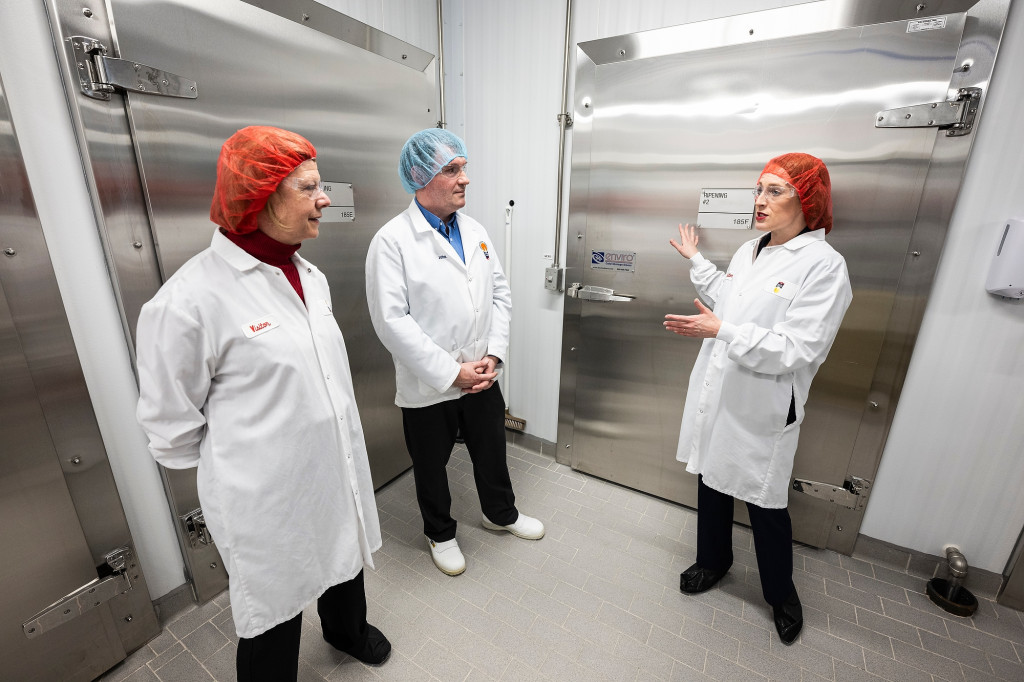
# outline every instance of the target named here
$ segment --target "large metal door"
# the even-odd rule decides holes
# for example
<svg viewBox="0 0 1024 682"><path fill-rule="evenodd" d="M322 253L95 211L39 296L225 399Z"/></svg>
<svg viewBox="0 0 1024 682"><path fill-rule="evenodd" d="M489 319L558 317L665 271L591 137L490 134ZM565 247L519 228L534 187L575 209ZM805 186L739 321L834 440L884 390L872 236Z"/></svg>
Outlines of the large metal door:
<svg viewBox="0 0 1024 682"><path fill-rule="evenodd" d="M878 111L948 99L966 15L959 13L933 18L916 18L643 58L644 49L662 50L666 37L640 34L581 45L578 65L570 229L571 267L565 281L636 296L626 300L567 299L560 447L570 450L573 468L696 507L696 481L675 458L685 390L701 342L667 333L660 325L666 312L692 314L696 293L688 277L688 265L668 243L679 222L703 222L701 253L724 269L738 246L759 233L750 229L753 200L749 192L766 160L780 153L802 150L827 160L833 185L835 227L827 240L847 258L855 297L828 359L813 382L794 470L794 478L836 485L835 502L795 493L789 496L796 540L851 551L881 449L857 443L864 427L889 410L886 357L909 352L914 334L895 334L892 326L902 277L923 277L913 266L915 230L936 139L947 134L934 128L876 128ZM936 259L943 232L933 231L927 247ZM750 35L766 24L751 17ZM712 215L716 204L733 215ZM916 240L929 233L918 227Z"/></svg>
<svg viewBox="0 0 1024 682"><path fill-rule="evenodd" d="M5 99L2 82L0 85L0 266L0 573L0 680L67 681L92 680L160 631L142 572L134 556L134 548L89 399Z"/></svg>
<svg viewBox="0 0 1024 682"><path fill-rule="evenodd" d="M183 0L112 0L83 16L80 4L53 0L59 27L74 113L79 116L113 273L127 328L133 338L140 307L187 259L209 245L214 228L208 216L220 146L235 130L248 125L275 125L305 135L318 149L318 165L334 205L325 211L319 238L303 245L302 255L318 265L330 281L335 315L346 338L374 484L379 488L410 466L402 438L400 411L395 407L393 362L372 331L364 294L364 262L370 239L380 226L407 207L409 199L400 186L396 171L398 154L410 133L436 124L434 56L316 3L295 4L286 0L210 0L200 3ZM199 599L208 599L224 588L227 579L213 543L204 531L193 470L164 472L173 511L180 524L183 552ZM128 80L104 101L81 91L78 81L102 71L81 64L107 56L127 59ZM108 51L73 49L91 31ZM151 90L167 86L185 97L155 96ZM166 73L153 78L148 66ZM105 22L114 30L104 35Z"/></svg>

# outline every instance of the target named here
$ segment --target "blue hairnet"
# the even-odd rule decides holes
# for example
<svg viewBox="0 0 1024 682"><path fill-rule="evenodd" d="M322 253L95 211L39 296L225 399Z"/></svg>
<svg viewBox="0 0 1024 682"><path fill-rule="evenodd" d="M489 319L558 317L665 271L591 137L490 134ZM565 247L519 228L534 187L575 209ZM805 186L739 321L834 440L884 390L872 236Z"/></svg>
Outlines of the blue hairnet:
<svg viewBox="0 0 1024 682"><path fill-rule="evenodd" d="M468 158L465 143L456 135L444 129L432 128L418 131L406 141L401 152L399 166L399 175L404 188L409 194L426 186L440 170L452 160L458 157Z"/></svg>

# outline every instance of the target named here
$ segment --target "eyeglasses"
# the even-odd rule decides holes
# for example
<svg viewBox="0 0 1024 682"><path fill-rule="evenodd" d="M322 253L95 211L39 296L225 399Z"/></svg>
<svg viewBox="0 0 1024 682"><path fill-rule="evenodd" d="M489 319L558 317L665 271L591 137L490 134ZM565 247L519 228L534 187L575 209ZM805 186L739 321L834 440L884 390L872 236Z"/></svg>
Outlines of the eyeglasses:
<svg viewBox="0 0 1024 682"><path fill-rule="evenodd" d="M325 184L322 182L314 182L310 180L298 177L289 179L291 186L309 199L315 200L319 197L321 192L325 193Z"/></svg>
<svg viewBox="0 0 1024 682"><path fill-rule="evenodd" d="M467 172L468 162L460 165L456 164L450 164L440 169L439 173L448 179L453 180L464 174L468 174Z"/></svg>
<svg viewBox="0 0 1024 682"><path fill-rule="evenodd" d="M784 198L796 196L796 191L794 187L788 184L784 185L779 185L773 184L766 187L758 185L751 191L755 200L764 194L767 201L777 201Z"/></svg>

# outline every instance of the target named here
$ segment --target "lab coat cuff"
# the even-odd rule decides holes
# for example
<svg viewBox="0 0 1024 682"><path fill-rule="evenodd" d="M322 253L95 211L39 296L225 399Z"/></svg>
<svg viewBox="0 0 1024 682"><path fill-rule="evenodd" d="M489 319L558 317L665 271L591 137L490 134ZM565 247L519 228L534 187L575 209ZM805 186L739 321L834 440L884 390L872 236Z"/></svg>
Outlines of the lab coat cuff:
<svg viewBox="0 0 1024 682"><path fill-rule="evenodd" d="M508 346L501 346L494 344L489 344L488 348L484 356L493 356L499 359L499 364L503 362L507 356Z"/></svg>
<svg viewBox="0 0 1024 682"><path fill-rule="evenodd" d="M461 369L461 364L456 363L453 373L450 375L448 380L444 383L442 388L438 389L440 393L444 393L450 390L454 387L454 383L459 376Z"/></svg>
<svg viewBox="0 0 1024 682"><path fill-rule="evenodd" d="M721 340L727 343L731 343L738 335L738 327L730 322L722 321L716 339Z"/></svg>
<svg viewBox="0 0 1024 682"><path fill-rule="evenodd" d="M709 262L702 254L699 250L693 257L689 259L691 266L698 266Z"/></svg>
<svg viewBox="0 0 1024 682"><path fill-rule="evenodd" d="M174 448L162 448L158 449L150 445L150 451L156 461L163 466L169 469L183 469L194 468L199 465L200 457L200 452L198 444Z"/></svg>

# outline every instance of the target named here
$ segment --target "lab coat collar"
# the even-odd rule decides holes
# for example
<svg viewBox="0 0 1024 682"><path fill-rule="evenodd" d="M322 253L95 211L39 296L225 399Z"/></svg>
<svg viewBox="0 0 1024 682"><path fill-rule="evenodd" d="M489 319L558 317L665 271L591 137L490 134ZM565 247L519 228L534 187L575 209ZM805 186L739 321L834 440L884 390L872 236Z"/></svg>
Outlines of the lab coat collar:
<svg viewBox="0 0 1024 682"><path fill-rule="evenodd" d="M253 270L262 262L232 242L217 229L214 233L210 248L233 267L241 271Z"/></svg>
<svg viewBox="0 0 1024 682"><path fill-rule="evenodd" d="M475 243L470 246L473 248L467 248L467 222L460 210L455 213L461 236L465 258L465 263L458 255L454 248L424 217L414 197L406 211L415 231L431 233L456 257L450 261L467 269L477 247Z"/></svg>
<svg viewBox="0 0 1024 682"><path fill-rule="evenodd" d="M810 244L825 240L825 229L819 229L799 234L782 245L783 247L794 251Z"/></svg>
<svg viewBox="0 0 1024 682"><path fill-rule="evenodd" d="M230 265L240 271L252 270L258 267L262 262L229 240L218 228L214 233L211 243L211 249L221 257ZM304 269L311 272L315 267L297 253L292 256L292 260L300 271Z"/></svg>

